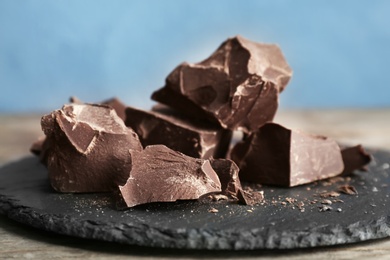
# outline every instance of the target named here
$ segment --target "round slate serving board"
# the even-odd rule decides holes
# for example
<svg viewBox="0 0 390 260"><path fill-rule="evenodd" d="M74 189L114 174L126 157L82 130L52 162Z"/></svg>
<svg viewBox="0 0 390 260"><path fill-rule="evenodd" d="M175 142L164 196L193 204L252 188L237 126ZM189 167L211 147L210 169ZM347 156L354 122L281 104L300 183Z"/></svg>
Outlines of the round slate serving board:
<svg viewBox="0 0 390 260"><path fill-rule="evenodd" d="M137 207L122 211L115 209L114 202L109 194L60 194L51 189L47 176L47 171L39 162L37 158L29 157L7 165L0 169L0 212L15 220L37 228L67 235L135 245L166 248L232 250L302 248L345 244L390 236L390 152L372 151L373 159L368 172L360 172L348 178L336 178L288 189L284 188L266 187L256 188L264 191L265 199L263 205L245 206L230 202L192 201L183 201L172 203L156 203ZM342 194L338 197L330 198L332 210L320 212L321 202L320 193L334 191L344 184L352 185L359 191L357 195ZM216 213L208 212L212 208L218 209Z"/></svg>

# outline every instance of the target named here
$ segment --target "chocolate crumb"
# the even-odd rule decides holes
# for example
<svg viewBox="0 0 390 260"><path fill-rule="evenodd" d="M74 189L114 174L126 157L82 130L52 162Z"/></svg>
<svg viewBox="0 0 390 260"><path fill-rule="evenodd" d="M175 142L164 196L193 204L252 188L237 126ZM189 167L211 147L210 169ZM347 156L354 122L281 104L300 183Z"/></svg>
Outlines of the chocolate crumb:
<svg viewBox="0 0 390 260"><path fill-rule="evenodd" d="M332 204L332 201L327 199L325 199L321 201L321 204L325 204L330 205Z"/></svg>
<svg viewBox="0 0 390 260"><path fill-rule="evenodd" d="M330 191L332 192L325 192L320 194L319 193L320 197L324 198L335 197L341 196L339 195L341 194L335 191Z"/></svg>
<svg viewBox="0 0 390 260"><path fill-rule="evenodd" d="M212 207L213 208L211 208L207 211L211 213L215 213L219 212L218 209Z"/></svg>
<svg viewBox="0 0 390 260"><path fill-rule="evenodd" d="M296 203L296 199L288 197L285 199L288 203L293 204L295 201Z"/></svg>
<svg viewBox="0 0 390 260"><path fill-rule="evenodd" d="M319 210L320 212L331 211L333 208L331 206L323 205L321 206L319 206Z"/></svg>
<svg viewBox="0 0 390 260"><path fill-rule="evenodd" d="M338 190L343 193L346 194L350 195L354 195L358 194L358 193L355 187L350 185L343 185L339 187Z"/></svg>

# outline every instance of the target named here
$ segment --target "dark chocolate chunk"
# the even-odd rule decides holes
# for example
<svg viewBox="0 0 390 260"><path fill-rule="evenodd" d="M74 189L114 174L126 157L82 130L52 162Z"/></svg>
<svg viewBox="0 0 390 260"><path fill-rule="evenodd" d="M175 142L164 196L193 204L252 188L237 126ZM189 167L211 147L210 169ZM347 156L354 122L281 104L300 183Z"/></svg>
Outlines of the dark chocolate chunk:
<svg viewBox="0 0 390 260"><path fill-rule="evenodd" d="M344 164L344 170L342 174L349 174L354 173L352 172L356 170L360 170L367 171L366 166L370 163L371 159L371 155L367 153L361 145L351 147L343 148L341 151Z"/></svg>
<svg viewBox="0 0 390 260"><path fill-rule="evenodd" d="M117 98L112 98L104 101L99 104L102 104L107 105L113 108L119 117L124 121L125 119L125 112L126 106ZM44 156L40 156L40 155L44 148L43 146L45 141L45 137L42 137L31 145L30 152L31 152L35 155L39 156L42 158L46 157ZM78 104L80 105L85 103L77 97L73 96L69 98L69 102L74 104Z"/></svg>
<svg viewBox="0 0 390 260"><path fill-rule="evenodd" d="M221 194L228 196L230 198L238 199L241 203L246 204L246 200L242 197L239 197L239 193L243 190L241 184L239 177L239 169L237 165L233 161L225 159L211 159L210 161L212 167L217 174L221 183L221 190L222 190Z"/></svg>
<svg viewBox="0 0 390 260"><path fill-rule="evenodd" d="M140 140L144 147L156 144L162 144L172 149L183 153L189 156L197 158L203 158L207 159L212 157L217 158L225 157L231 140L232 132L228 130L202 122L194 120L190 120L169 108L160 106L153 108L153 111L145 111L131 107L126 108L126 119L125 124L133 129L139 136Z"/></svg>
<svg viewBox="0 0 390 260"><path fill-rule="evenodd" d="M212 122L219 123L222 127L233 130L241 130L248 133L256 130L267 121L272 121L278 106L278 95L286 86L293 72L286 62L280 49L275 45L252 42L240 36L226 40L210 57L203 61L195 64L184 63L175 68L167 78L165 86L152 94L152 99L168 105L193 117L207 119Z"/></svg>
<svg viewBox="0 0 390 260"><path fill-rule="evenodd" d="M134 150L130 150L132 165L130 176L125 185L119 187L123 199L128 207L132 207L138 205L153 202L173 202L177 200L191 200L196 199L208 193L221 191L221 184L216 173L211 166L209 160L198 159L187 156L179 152L174 151L163 145L152 145L147 147L142 151Z"/></svg>
<svg viewBox="0 0 390 260"><path fill-rule="evenodd" d="M233 148L231 158L234 159L239 158L236 162L240 169L240 179L258 183L285 186L289 187L307 183L314 181L331 177L338 175L342 172L344 167L339 146L335 141L322 136L313 136L297 131L293 131L275 123L267 123L257 131ZM242 154L234 155L238 152Z"/></svg>
<svg viewBox="0 0 390 260"><path fill-rule="evenodd" d="M70 105L64 105L63 108L43 117L41 121L42 128L46 136L46 162L49 173L51 184L55 190L63 192L101 192L115 190L119 184L124 184L126 181L131 168L131 162L128 149L142 150L142 146L135 132L127 127L112 108L105 105L72 104Z"/></svg>

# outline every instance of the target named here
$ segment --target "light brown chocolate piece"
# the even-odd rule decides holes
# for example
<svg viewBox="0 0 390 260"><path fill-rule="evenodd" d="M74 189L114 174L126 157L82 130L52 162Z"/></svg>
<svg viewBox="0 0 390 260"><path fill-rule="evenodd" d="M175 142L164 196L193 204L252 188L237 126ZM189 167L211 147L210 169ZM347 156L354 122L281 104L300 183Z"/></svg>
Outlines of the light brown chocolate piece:
<svg viewBox="0 0 390 260"><path fill-rule="evenodd" d="M179 200L194 200L208 193L221 191L221 184L216 173L211 166L209 160L196 159L185 155L179 152L174 151L163 145L152 145L147 147L142 151L134 150L130 150L130 154L132 165L130 176L127 181L123 186L119 186L120 192L127 207L131 207L142 204L153 202L173 202Z"/></svg>
<svg viewBox="0 0 390 260"><path fill-rule="evenodd" d="M117 115L113 108L103 105L71 104L42 117L41 123L42 128L46 136L45 147L45 152L46 162L52 187L56 190L62 192L102 192L115 190L119 184L124 184L126 181L131 168L131 162L128 149L141 150L142 146L135 132L125 126L123 122Z"/></svg>

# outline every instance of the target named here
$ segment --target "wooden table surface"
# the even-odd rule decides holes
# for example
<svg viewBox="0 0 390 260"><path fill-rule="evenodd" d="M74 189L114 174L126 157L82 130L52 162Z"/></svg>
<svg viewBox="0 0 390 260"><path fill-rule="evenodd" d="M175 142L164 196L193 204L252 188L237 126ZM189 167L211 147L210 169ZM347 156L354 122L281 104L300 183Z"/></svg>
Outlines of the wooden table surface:
<svg viewBox="0 0 390 260"><path fill-rule="evenodd" d="M16 222L0 215L0 259L175 259L272 259L383 259L390 259L390 238L343 246L302 250L272 251L222 252L187 251L168 250L119 245L112 243L88 240L59 235L35 229ZM275 121L291 128L298 128L311 133L325 135L348 144L362 144L366 147L378 148L390 150L390 109L360 110L340 110L280 111L276 117ZM29 155L28 149L31 143L42 134L40 128L40 115L0 115L0 166L10 161L16 160Z"/></svg>

